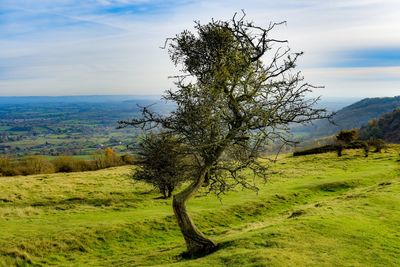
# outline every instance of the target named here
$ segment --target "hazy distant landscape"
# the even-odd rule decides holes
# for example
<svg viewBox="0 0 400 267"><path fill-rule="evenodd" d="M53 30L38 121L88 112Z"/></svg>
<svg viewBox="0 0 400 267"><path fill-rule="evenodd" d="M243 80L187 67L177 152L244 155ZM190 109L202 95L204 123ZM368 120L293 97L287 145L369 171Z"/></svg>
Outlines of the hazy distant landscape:
<svg viewBox="0 0 400 267"><path fill-rule="evenodd" d="M21 155L46 155L50 156L67 155L74 155L87 156L102 148L111 147L121 153L129 151L129 147L133 148L136 144L140 131L131 128L117 129L118 121L140 116L140 107L148 106L160 114L165 114L173 110L174 104L159 100L161 96L87 96L53 97L0 97L0 154ZM302 126L297 124L292 130L293 136L301 141L309 141L313 139L330 136L343 129L359 128L373 119L377 119L384 114L392 111L400 106L400 97L392 98L375 98L365 99L359 102L354 98L323 98L317 105L337 113L330 122L326 120L322 121L316 121L310 125Z"/></svg>
<svg viewBox="0 0 400 267"><path fill-rule="evenodd" d="M159 100L160 96L78 96L74 97L0 97L0 154L24 155L33 154L57 156L58 155L89 155L101 148L112 147L119 152L126 152L129 145L134 145L139 132L131 128L117 129L117 121L131 118L140 115L140 107L149 106L161 114L165 113L173 109L173 105ZM341 109L353 99L329 99L325 102L323 101L319 104L333 110Z"/></svg>
<svg viewBox="0 0 400 267"><path fill-rule="evenodd" d="M79 96L75 97L0 97L0 154L23 155L32 154L56 156L61 155L92 155L96 150L108 147L112 147L120 152L128 151L127 146L134 145L138 132L131 129L116 129L119 120L128 119L139 115L140 107L151 105L159 112L164 113L172 108L166 104L158 100L157 96L86 96Z"/></svg>

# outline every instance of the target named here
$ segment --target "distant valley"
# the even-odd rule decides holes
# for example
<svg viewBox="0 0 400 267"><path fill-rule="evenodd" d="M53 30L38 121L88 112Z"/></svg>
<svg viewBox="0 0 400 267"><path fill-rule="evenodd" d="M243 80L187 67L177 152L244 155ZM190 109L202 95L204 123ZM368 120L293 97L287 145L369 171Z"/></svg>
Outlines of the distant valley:
<svg viewBox="0 0 400 267"><path fill-rule="evenodd" d="M160 101L154 96L69 96L67 97L0 97L0 154L24 155L29 154L52 155L88 155L100 148L112 147L118 151L126 151L138 134L134 129L116 129L118 120L128 119L139 115L140 107L151 105L158 113L164 113L172 109L165 103Z"/></svg>
<svg viewBox="0 0 400 267"><path fill-rule="evenodd" d="M149 106L161 114L165 114L174 109L173 105L159 100L160 96L76 96L54 97L0 97L0 154L21 155L36 154L53 156L60 155L89 155L102 148L111 147L118 152L132 151L132 147L141 132L131 128L117 129L117 121L129 119L140 115L140 106ZM385 113L392 112L396 107L400 107L400 96L390 98L369 98L358 101L354 98L323 98L317 105L331 111L337 112L333 119L337 125L332 124L327 121L317 121L307 126L296 126L292 129L295 137L308 140L334 134L341 129L359 128L368 123L371 119L376 119Z"/></svg>

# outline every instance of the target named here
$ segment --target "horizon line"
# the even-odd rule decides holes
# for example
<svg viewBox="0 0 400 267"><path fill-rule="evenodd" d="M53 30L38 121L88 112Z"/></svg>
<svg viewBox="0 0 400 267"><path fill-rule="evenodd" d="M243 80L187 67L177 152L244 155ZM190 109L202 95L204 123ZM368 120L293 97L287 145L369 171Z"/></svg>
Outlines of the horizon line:
<svg viewBox="0 0 400 267"><path fill-rule="evenodd" d="M94 95L96 94L92 94L88 95L0 95L0 97L100 97L106 97L121 96L119 97L128 96L138 96L142 97L149 96L160 96L163 94L104 94Z"/></svg>

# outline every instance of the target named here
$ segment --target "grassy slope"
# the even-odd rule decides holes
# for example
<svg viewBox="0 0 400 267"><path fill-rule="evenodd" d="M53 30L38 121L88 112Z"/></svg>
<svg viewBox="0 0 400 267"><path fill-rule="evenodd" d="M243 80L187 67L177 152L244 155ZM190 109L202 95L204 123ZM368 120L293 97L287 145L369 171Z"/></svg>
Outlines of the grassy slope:
<svg viewBox="0 0 400 267"><path fill-rule="evenodd" d="M137 266L150 265L195 266L400 266L400 179L399 146L390 148L385 152L364 158L361 151L346 151L345 156L339 159L333 154L298 157L282 156L274 166L269 182L263 185L258 195L247 191L232 192L223 197L222 203L213 196L194 198L189 205L189 210L200 229L219 243L221 249L209 256L192 260L182 259L180 255L185 249L183 241L172 214L170 200L156 200L157 194L144 184L133 184L129 178L130 168L122 167L84 173L40 175L26 177L0 178L0 266L19 265L100 266Z"/></svg>

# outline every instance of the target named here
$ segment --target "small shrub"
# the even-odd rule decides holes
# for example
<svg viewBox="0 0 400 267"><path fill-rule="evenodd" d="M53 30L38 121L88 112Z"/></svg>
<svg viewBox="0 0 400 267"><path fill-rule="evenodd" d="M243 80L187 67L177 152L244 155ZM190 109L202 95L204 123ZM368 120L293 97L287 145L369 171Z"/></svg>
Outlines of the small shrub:
<svg viewBox="0 0 400 267"><path fill-rule="evenodd" d="M94 162L90 160L76 159L75 158L75 162L76 168L77 170L82 172L83 171L91 171L96 170Z"/></svg>
<svg viewBox="0 0 400 267"><path fill-rule="evenodd" d="M70 156L60 156L53 160L53 163L57 172L69 172L80 171L79 168L79 167L75 159Z"/></svg>
<svg viewBox="0 0 400 267"><path fill-rule="evenodd" d="M111 148L107 148L99 151L94 154L93 155L93 160L95 168L96 169L102 169L110 167L119 166L124 165L124 163L120 156Z"/></svg>
<svg viewBox="0 0 400 267"><path fill-rule="evenodd" d="M14 160L8 157L0 157L0 176L11 176L20 175L20 170L17 168L16 168Z"/></svg>
<svg viewBox="0 0 400 267"><path fill-rule="evenodd" d="M176 138L172 136L160 134L147 134L139 145L138 153L139 155L138 163L139 167L134 171L133 179L146 182L151 184L160 191L165 199L171 196L174 189L185 180L187 180L188 174L187 166L188 160L183 152L183 148Z"/></svg>
<svg viewBox="0 0 400 267"><path fill-rule="evenodd" d="M342 130L337 134L336 138L338 142L342 142L346 144L348 144L358 139L358 130L354 129L350 130Z"/></svg>
<svg viewBox="0 0 400 267"><path fill-rule="evenodd" d="M127 154L125 154L121 156L121 161L126 164L129 165L133 165L135 163L135 159L134 156Z"/></svg>
<svg viewBox="0 0 400 267"><path fill-rule="evenodd" d="M49 173L53 173L55 172L55 168L51 161L46 158L47 157L41 156L28 156L19 161L19 165L21 174L25 175L38 174Z"/></svg>
<svg viewBox="0 0 400 267"><path fill-rule="evenodd" d="M106 167L111 167L118 166L122 165L122 161L120 156L111 148L106 148L104 151L105 161Z"/></svg>
<svg viewBox="0 0 400 267"><path fill-rule="evenodd" d="M369 140L368 143L370 146L375 147L374 153L378 153L382 151L382 149L386 148L386 144L384 140L380 139L372 139L374 140Z"/></svg>

